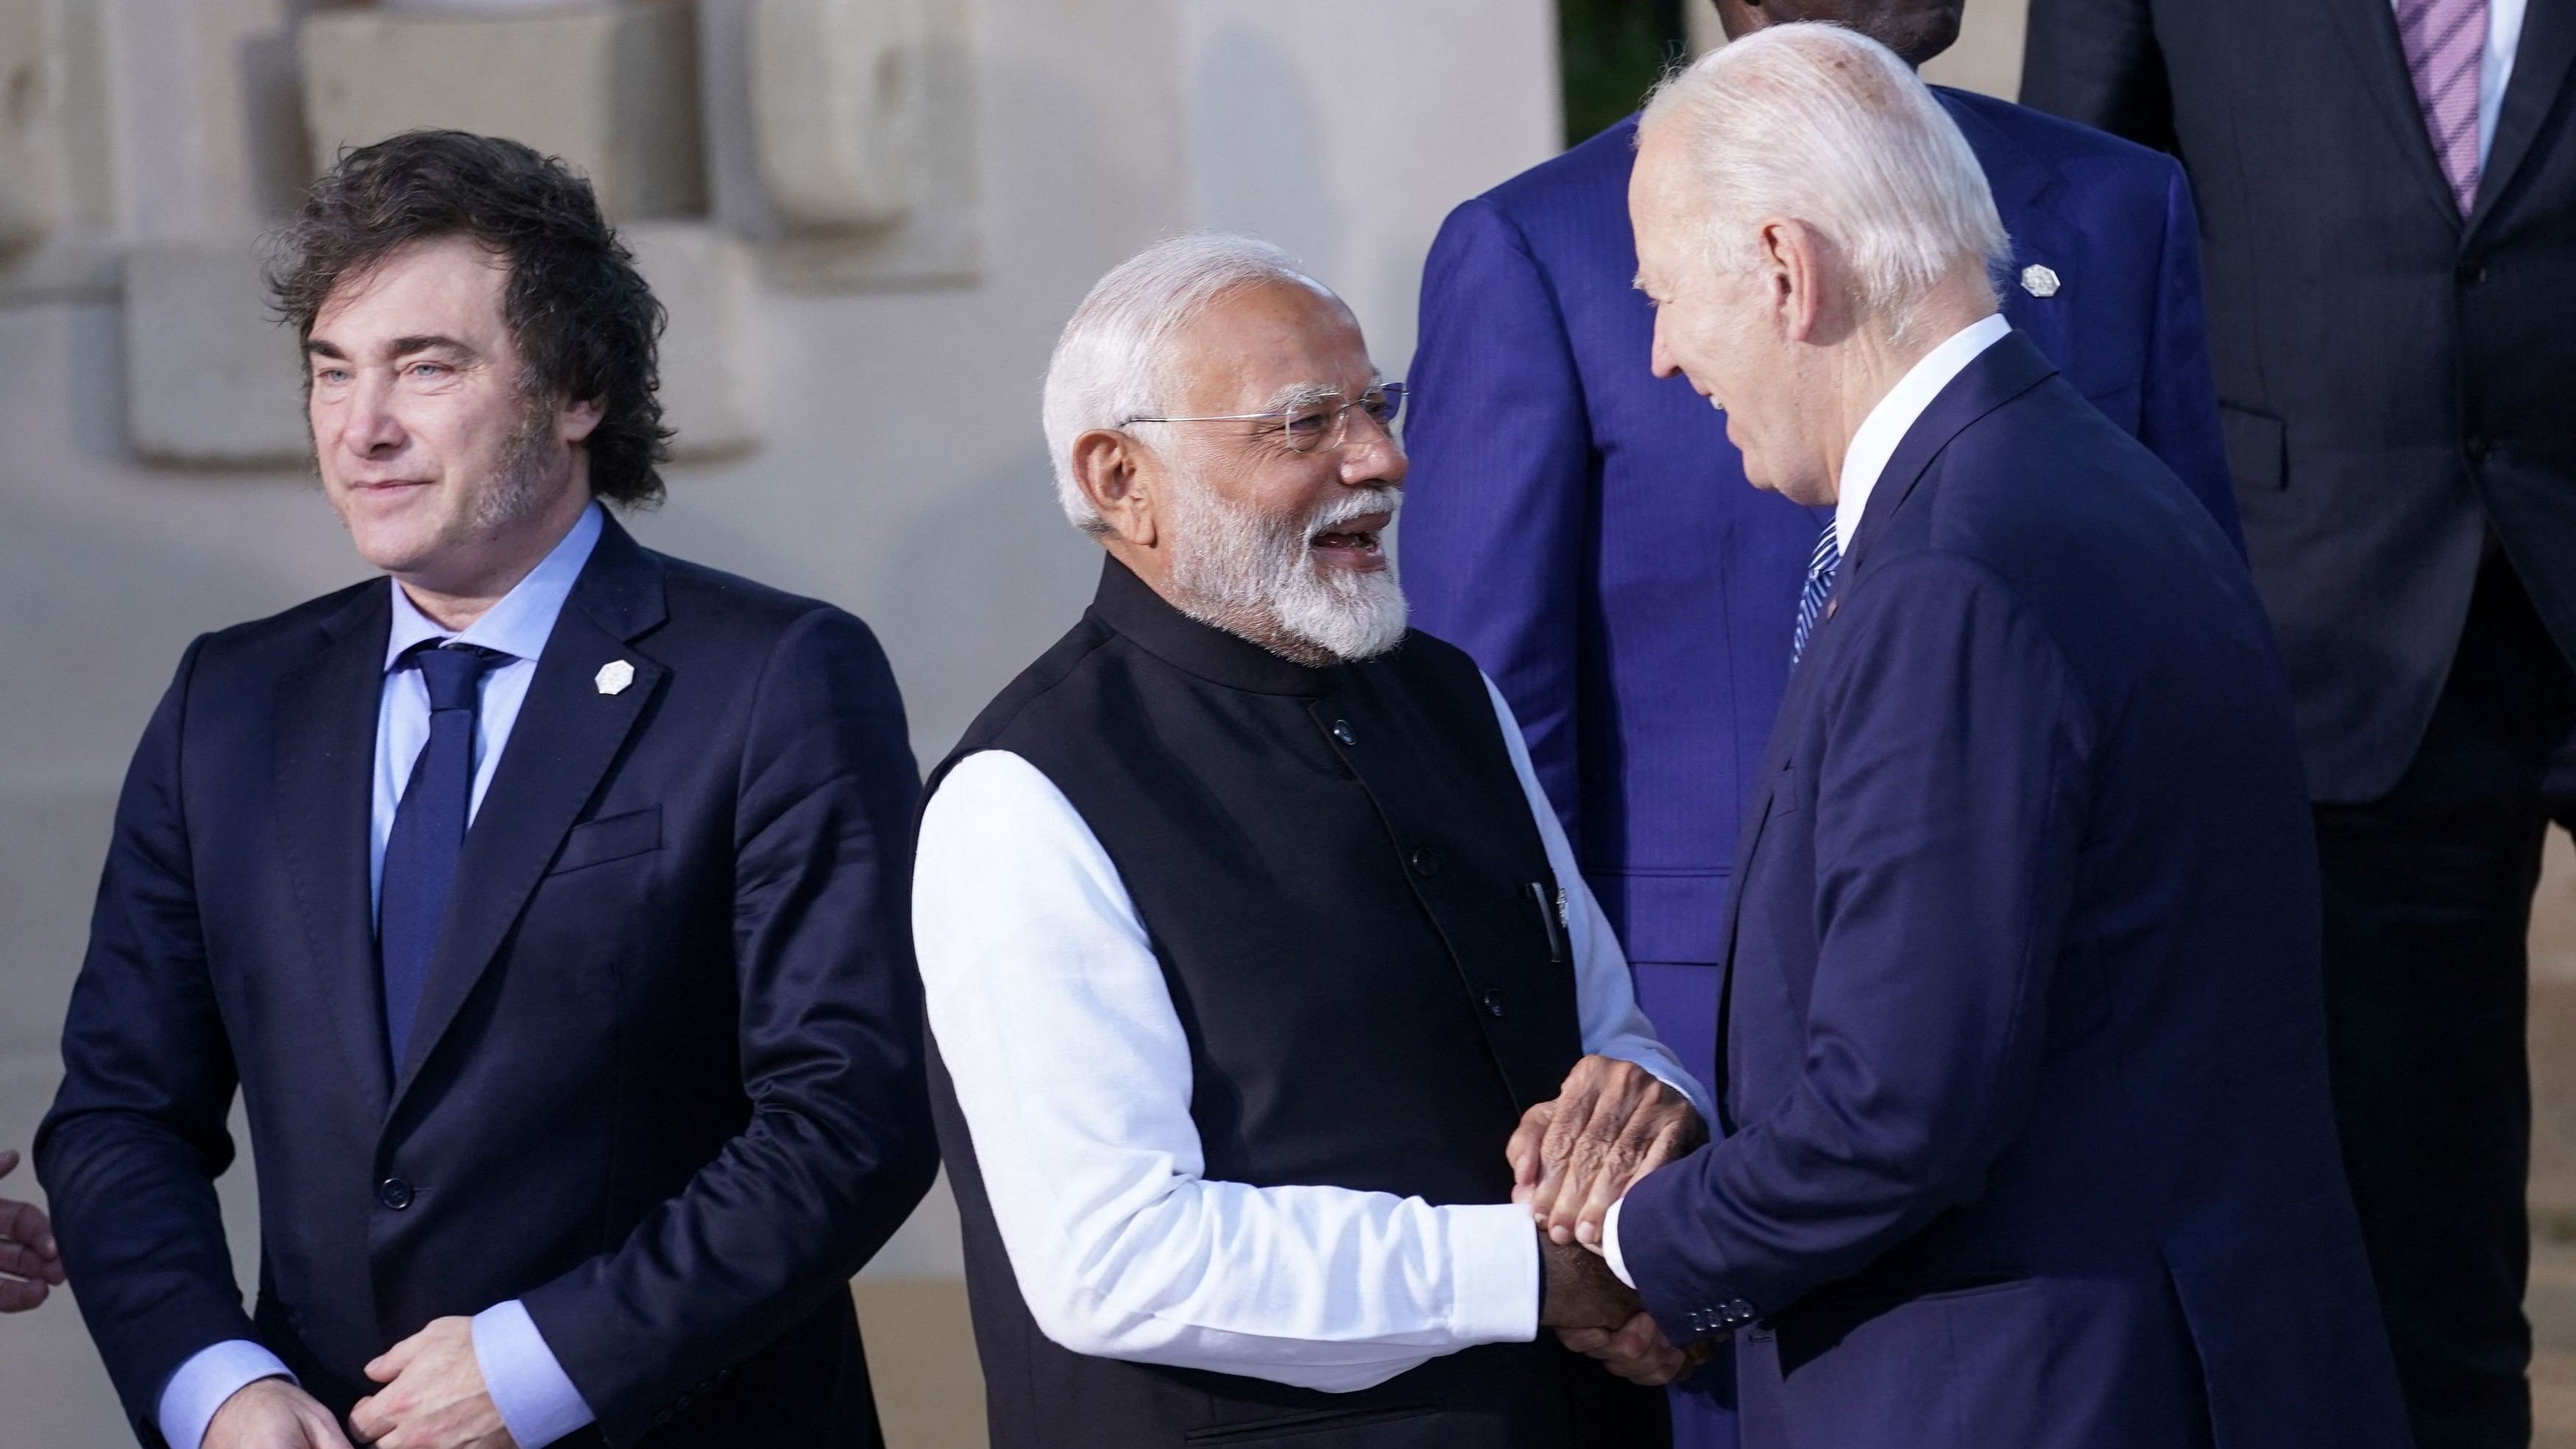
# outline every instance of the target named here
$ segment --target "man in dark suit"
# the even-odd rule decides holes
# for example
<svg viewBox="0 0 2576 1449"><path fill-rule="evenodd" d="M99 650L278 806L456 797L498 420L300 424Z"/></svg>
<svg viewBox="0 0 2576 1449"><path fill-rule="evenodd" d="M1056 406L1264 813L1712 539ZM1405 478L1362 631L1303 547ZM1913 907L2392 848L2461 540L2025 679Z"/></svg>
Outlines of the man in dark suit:
<svg viewBox="0 0 2576 1449"><path fill-rule="evenodd" d="M2402 1445L2405 1429L2333 1143L2318 982L2314 875L2287 691L2253 587L2230 540L2167 467L2108 420L1996 311L1990 272L2007 243L1973 156L1940 106L1891 52L1838 27L1783 26L1706 58L1649 104L1632 190L1642 284L1658 306L1653 361L1723 407L1753 484L1832 513L1823 568L1799 600L1789 692L1755 786L1724 919L1722 1139L1634 1184L1600 1225L1606 1253L1676 1339L1735 1330L1744 1443L1878 1446Z"/></svg>
<svg viewBox="0 0 2576 1449"><path fill-rule="evenodd" d="M1636 136L1633 118L1455 210L1435 243L1423 277L1419 349L1411 366L1412 501L1400 537L1408 591L1422 627L1467 649L1509 698L1588 877L1635 962L1642 1005L1693 1072L1712 1070L1718 922L1737 821L1786 684L1792 613L1822 517L1748 486L1721 417L1678 380L1655 378L1646 367L1653 310L1631 284L1637 267L1625 201ZM1935 91L1978 155L2013 243L2003 311L2102 412L2139 437L2200 495L2231 536L2235 527L2202 329L2197 242L2187 187L2172 159L1986 96ZM1947 48L1959 29L1958 0L1720 0L1718 14L1732 36L1784 19L1843 22L1919 63Z"/></svg>
<svg viewBox="0 0 2576 1449"><path fill-rule="evenodd" d="M2548 817L2570 818L2567 789L2549 789L2550 759L2576 725L2569 657L2576 641L2576 313L2576 7L2504 0L2314 0L2271 6L2207 0L2034 0L2023 87L2029 103L2175 152L2190 174L2203 222L2219 398L2254 574L2288 662L2323 871L2330 1042L2345 1158L2416 1432L2428 1449L2528 1442L2525 1185L2531 1110L2525 1057L2526 929Z"/></svg>
<svg viewBox="0 0 2576 1449"><path fill-rule="evenodd" d="M904 909L907 817L918 788L895 687L873 637L847 613L644 550L601 507L654 500L665 437L652 387L659 309L581 180L520 144L452 133L415 133L346 155L286 232L275 285L307 353L310 420L323 489L378 578L191 645L131 767L64 1041L66 1078L36 1150L81 1308L143 1440L184 1449L335 1449L353 1437L389 1449L549 1444L873 1446L878 1432L847 1280L911 1211L935 1171ZM238 1084L257 1151L263 1252L257 1306L244 1314L210 1182L233 1158L225 1119Z"/></svg>

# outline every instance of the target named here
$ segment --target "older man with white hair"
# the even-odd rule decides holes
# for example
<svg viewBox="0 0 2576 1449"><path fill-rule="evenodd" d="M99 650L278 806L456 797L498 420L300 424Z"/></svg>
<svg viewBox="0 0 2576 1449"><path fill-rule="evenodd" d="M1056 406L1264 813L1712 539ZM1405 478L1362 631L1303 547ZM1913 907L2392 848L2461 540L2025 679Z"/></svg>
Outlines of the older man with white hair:
<svg viewBox="0 0 2576 1449"><path fill-rule="evenodd" d="M1728 46L1663 87L1647 108L1630 196L1644 287L1658 306L1652 361L1722 407L1753 484L1832 512L1797 620L1797 663L1748 811L1724 923L1719 1140L1637 1181L1606 1214L1564 1208L1676 1341L1734 1334L1744 1444L1849 1448L2401 1445L2407 1435L2339 1163L2326 1090L2314 857L2285 680L2244 564L2222 530L2158 459L2095 411L1997 311L1990 269L2008 253L1985 180L1953 123L1895 54L1846 30L1788 24Z"/></svg>
<svg viewBox="0 0 2576 1449"><path fill-rule="evenodd" d="M1068 324L1047 377L1044 418L1064 511L1107 550L1098 596L1079 624L989 706L933 777L920 829L914 928L937 1058L933 1100L964 1219L970 1289L996 1446L1296 1445L1300 1449L1622 1448L1666 1442L1663 1383L1686 1366L1596 1255L1532 1223L1531 1193L1677 1154L1705 1135L1696 1086L1655 1039L1502 700L1461 652L1406 628L1406 607L1381 542L1401 502L1400 388L1379 378L1350 310L1273 246L1202 235L1159 244L1105 276ZM1576 1331L1609 1372L1538 1330ZM1581 1167L1541 1178L1539 1143Z"/></svg>

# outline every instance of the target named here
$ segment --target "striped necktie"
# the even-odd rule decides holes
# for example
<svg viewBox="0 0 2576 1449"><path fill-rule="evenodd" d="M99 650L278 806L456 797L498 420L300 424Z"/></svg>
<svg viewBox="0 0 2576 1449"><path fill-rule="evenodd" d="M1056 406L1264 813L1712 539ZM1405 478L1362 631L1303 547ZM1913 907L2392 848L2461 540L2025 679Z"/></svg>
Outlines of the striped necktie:
<svg viewBox="0 0 2576 1449"><path fill-rule="evenodd" d="M1823 530L1814 549L1797 610L1792 656L1793 667L1802 656L1812 631L1821 616L1839 569L1840 553L1836 528L1830 522Z"/></svg>
<svg viewBox="0 0 2576 1449"><path fill-rule="evenodd" d="M2472 212L2479 183L2479 79L2488 26L2488 0L2394 0L2402 46L2433 148L2462 215Z"/></svg>

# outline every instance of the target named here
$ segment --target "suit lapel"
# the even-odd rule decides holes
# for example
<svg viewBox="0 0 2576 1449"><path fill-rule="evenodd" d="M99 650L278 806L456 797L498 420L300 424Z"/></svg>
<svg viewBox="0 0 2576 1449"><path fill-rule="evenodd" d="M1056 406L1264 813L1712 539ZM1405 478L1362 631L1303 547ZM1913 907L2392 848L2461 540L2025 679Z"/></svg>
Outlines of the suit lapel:
<svg viewBox="0 0 2576 1449"><path fill-rule="evenodd" d="M1763 757L1757 793L1747 808L1747 822L1740 832L1721 916L1721 967L1715 1045L1717 1080L1709 1085L1720 1112L1717 1135L1731 1135L1735 1127L1730 1102L1730 1035L1739 925L1745 886L1754 857L1773 812L1784 759L1795 731L1792 723L1802 702L1801 675L1794 668Z"/></svg>
<svg viewBox="0 0 2576 1449"><path fill-rule="evenodd" d="M2056 374L2058 370L2028 337L2016 331L1999 338L1947 384L1905 434L1876 482L1842 564L1825 617L1829 621L1840 596L1854 585L1874 546L1934 460L1953 438L1991 411Z"/></svg>
<svg viewBox="0 0 2576 1449"><path fill-rule="evenodd" d="M2481 168L2480 184L2470 223L2472 232L2486 220L2543 133L2576 59L2576 6L2550 0L2536 0L2527 9L2511 75L2503 97L2487 161Z"/></svg>
<svg viewBox="0 0 2576 1449"><path fill-rule="evenodd" d="M393 1106L398 1107L494 958L565 838L658 692L667 670L632 647L631 641L658 626L664 618L660 565L611 519L606 526L551 633L490 785L466 839L407 1053L394 1085ZM619 659L633 666L632 681L614 693L603 693L596 681L602 667Z"/></svg>
<svg viewBox="0 0 2576 1449"><path fill-rule="evenodd" d="M2435 153L2406 61L2391 0L2317 0L2329 13L2360 76L2392 128L2402 163L2444 215L2459 225L2459 210ZM2534 12L2548 8L2548 0L2541 0Z"/></svg>
<svg viewBox="0 0 2576 1449"><path fill-rule="evenodd" d="M358 590L351 601L321 626L321 648L280 683L273 756L274 821L305 928L308 951L336 1039L375 1111L382 1112L390 1090L385 1059L381 988L370 897L372 778L390 609L389 584L379 580Z"/></svg>

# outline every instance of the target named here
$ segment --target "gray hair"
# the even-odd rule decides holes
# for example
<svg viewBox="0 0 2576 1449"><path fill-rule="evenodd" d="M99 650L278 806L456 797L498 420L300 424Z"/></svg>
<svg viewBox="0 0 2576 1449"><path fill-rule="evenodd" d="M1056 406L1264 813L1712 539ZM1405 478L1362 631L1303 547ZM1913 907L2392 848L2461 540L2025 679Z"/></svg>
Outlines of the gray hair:
<svg viewBox="0 0 2576 1449"><path fill-rule="evenodd" d="M1074 442L1087 431L1123 426L1129 418L1166 413L1175 379L1170 343L1174 335L1226 297L1254 286L1285 282L1323 290L1286 251L1268 242L1245 235L1201 232L1160 241L1108 272L1090 291L1066 325L1052 354L1043 390L1043 423L1060 506L1074 526L1095 536L1107 528L1078 485L1071 461Z"/></svg>
<svg viewBox="0 0 2576 1449"><path fill-rule="evenodd" d="M1795 23L1772 26L1720 48L1662 82L1647 100L1639 135L1678 126L1692 176L1707 207L1708 260L1723 272L1737 271L1754 264L1754 222L1771 215L1812 225L1848 261L1857 277L1860 310L1902 342L1925 295L1964 261L1978 261L1989 282L2010 260L2010 246L1980 164L1957 128L1925 85L1897 55L1875 41L1834 24Z"/></svg>

